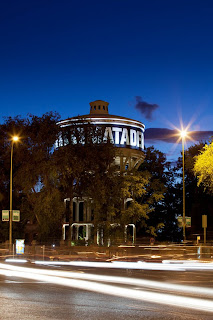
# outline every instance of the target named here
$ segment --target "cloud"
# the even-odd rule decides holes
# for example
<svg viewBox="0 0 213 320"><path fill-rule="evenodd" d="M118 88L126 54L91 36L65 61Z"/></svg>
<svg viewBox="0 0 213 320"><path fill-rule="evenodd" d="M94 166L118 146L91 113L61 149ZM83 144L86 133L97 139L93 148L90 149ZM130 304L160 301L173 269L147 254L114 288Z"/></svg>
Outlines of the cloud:
<svg viewBox="0 0 213 320"><path fill-rule="evenodd" d="M177 143L178 141L179 134L177 130L175 130L164 128L149 128L145 130L145 141L149 142L150 143L148 144L158 142L156 141L161 141L169 143ZM208 142L213 135L213 131L191 131L189 134L191 139L196 142L201 141ZM181 140L178 142L181 143Z"/></svg>
<svg viewBox="0 0 213 320"><path fill-rule="evenodd" d="M142 100L143 99L139 96L137 96L135 97L136 101L135 108L139 110L145 117L146 119L150 121L153 120L153 112L160 107L156 104L151 104Z"/></svg>

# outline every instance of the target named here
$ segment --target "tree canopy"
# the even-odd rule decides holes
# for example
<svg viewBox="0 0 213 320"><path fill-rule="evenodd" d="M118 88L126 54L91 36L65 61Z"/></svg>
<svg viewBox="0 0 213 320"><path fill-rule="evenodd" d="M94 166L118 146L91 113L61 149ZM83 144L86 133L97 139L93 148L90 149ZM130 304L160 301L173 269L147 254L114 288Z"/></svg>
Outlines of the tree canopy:
<svg viewBox="0 0 213 320"><path fill-rule="evenodd" d="M13 166L13 208L21 209L21 227L17 228L21 232L23 232L24 225L29 226L33 224L37 225L36 232L36 238L43 241L55 237L60 238L64 213L65 209L64 204L64 199L68 197L72 199L75 195L79 197L86 196L90 196L94 186L99 185L98 191L99 199L105 199L100 194L101 190L103 195L106 190L106 186L104 186L106 173L114 157L114 149L111 144L107 142L103 144L100 140L101 132L88 124L83 124L80 131L78 126L74 124L69 130L60 128L57 123L60 118L59 114L51 112L45 114L41 117L30 115L25 120L20 117L7 118L4 124L0 126L1 133L0 150L0 160L2 165L0 169L2 184L0 190L0 204L3 209L7 209L9 202L10 153L11 149L10 136L19 135L20 139L18 143L14 145ZM66 145L59 148L55 148L55 142L62 133ZM7 238L6 229L6 222L1 229L2 240Z"/></svg>
<svg viewBox="0 0 213 320"><path fill-rule="evenodd" d="M211 232L212 230L213 213L212 202L212 194L205 192L204 185L197 186L197 179L194 173L194 167L196 158L204 147L205 143L201 142L193 145L188 148L185 152L185 190L186 216L191 217L191 228L186 228L186 234L187 238L196 239L196 235L200 235L203 233L202 224L202 215L207 213L208 217L208 229L207 231ZM177 179L175 184L176 194L176 198L179 199L179 206L177 206L179 211L179 215L183 214L182 213L182 186L183 188L182 179L182 156L178 160L177 167L175 168L175 172Z"/></svg>
<svg viewBox="0 0 213 320"><path fill-rule="evenodd" d="M161 152L153 147L146 148L144 161L138 169L125 172L119 172L117 167L113 165L116 150L109 141L102 141L103 134L102 130L81 119L81 127L73 122L73 126L61 128L57 123L61 117L57 113L49 112L40 117L31 115L26 118L17 117L13 118L9 117L0 127L0 174L1 178L0 191L0 209L8 209L9 204L11 136L19 135L20 141L14 144L13 165L13 209L21 210L21 222L13 225L13 233L16 238L23 237L26 229L35 227L33 232L36 239L42 241L49 241L54 238L60 239L62 226L66 215L66 209L64 205L64 199L77 197L81 199L85 197L92 199L93 209L93 223L97 229L101 224L105 229L106 238L112 232L110 225L120 225L123 231L125 225L136 224L138 238L149 235L154 236L161 240L167 240L178 241L181 237L181 231L177 224L177 216L182 214L182 179L181 175L182 163L182 158L180 157L175 167L166 161L166 156ZM186 214L192 217L192 232L200 232L201 224L201 215L208 213L208 222L213 215L211 207L212 195L204 192L204 188L213 191L213 164L213 142L206 146L202 143L190 147L185 153ZM0 241L8 240L8 224L0 221ZM69 222L72 223L72 206L69 208ZM194 172L198 177L198 188Z"/></svg>
<svg viewBox="0 0 213 320"><path fill-rule="evenodd" d="M195 157L194 172L197 177L197 182L198 186L203 185L206 189L212 193L213 193L213 140L210 144L206 144L201 151L200 154Z"/></svg>

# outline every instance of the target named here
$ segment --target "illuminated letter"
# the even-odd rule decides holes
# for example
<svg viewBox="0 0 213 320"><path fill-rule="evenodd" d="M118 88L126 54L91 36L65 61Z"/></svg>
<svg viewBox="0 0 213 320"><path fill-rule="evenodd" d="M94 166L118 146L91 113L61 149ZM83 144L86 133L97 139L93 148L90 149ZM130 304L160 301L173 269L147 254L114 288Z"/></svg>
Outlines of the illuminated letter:
<svg viewBox="0 0 213 320"><path fill-rule="evenodd" d="M113 131L115 132L115 144L119 144L120 139L120 135L119 132L122 132L122 128L113 127L112 130Z"/></svg>
<svg viewBox="0 0 213 320"><path fill-rule="evenodd" d="M110 142L114 144L114 139L113 138L112 131L111 127L106 127L104 135L104 140L107 141L109 136Z"/></svg>
<svg viewBox="0 0 213 320"><path fill-rule="evenodd" d="M137 135L136 130L130 129L130 145L132 146L136 146L137 140Z"/></svg>
<svg viewBox="0 0 213 320"><path fill-rule="evenodd" d="M144 135L145 134L141 133L141 148L144 149Z"/></svg>
<svg viewBox="0 0 213 320"><path fill-rule="evenodd" d="M129 137L128 132L126 128L123 128L121 139L120 144L124 144L126 141L126 145L129 145Z"/></svg>
<svg viewBox="0 0 213 320"><path fill-rule="evenodd" d="M141 132L139 131L137 131L137 147L139 147L140 149L141 145Z"/></svg>
<svg viewBox="0 0 213 320"><path fill-rule="evenodd" d="M144 149L144 136L142 132L141 131L137 131L137 147Z"/></svg>

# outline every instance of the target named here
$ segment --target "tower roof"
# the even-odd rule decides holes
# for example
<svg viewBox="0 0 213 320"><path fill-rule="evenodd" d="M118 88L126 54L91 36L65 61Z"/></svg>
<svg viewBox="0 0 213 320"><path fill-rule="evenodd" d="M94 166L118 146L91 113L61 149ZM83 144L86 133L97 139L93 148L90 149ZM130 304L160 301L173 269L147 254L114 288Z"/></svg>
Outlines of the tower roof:
<svg viewBox="0 0 213 320"><path fill-rule="evenodd" d="M90 102L90 114L108 114L108 107L109 103L102 100L96 100L92 102Z"/></svg>

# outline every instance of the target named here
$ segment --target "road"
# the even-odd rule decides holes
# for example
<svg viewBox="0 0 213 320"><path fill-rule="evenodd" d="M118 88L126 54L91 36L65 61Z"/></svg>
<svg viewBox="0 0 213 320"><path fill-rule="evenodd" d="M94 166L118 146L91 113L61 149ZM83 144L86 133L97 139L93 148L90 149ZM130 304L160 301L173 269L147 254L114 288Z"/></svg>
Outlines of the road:
<svg viewBox="0 0 213 320"><path fill-rule="evenodd" d="M27 263L23 265L12 263L0 263L0 282L1 320L8 319L71 319L75 320L84 319L110 320L138 319L164 319L209 320L213 318L213 270L156 270L124 268L110 268L90 267L83 264L79 265L38 265Z"/></svg>

